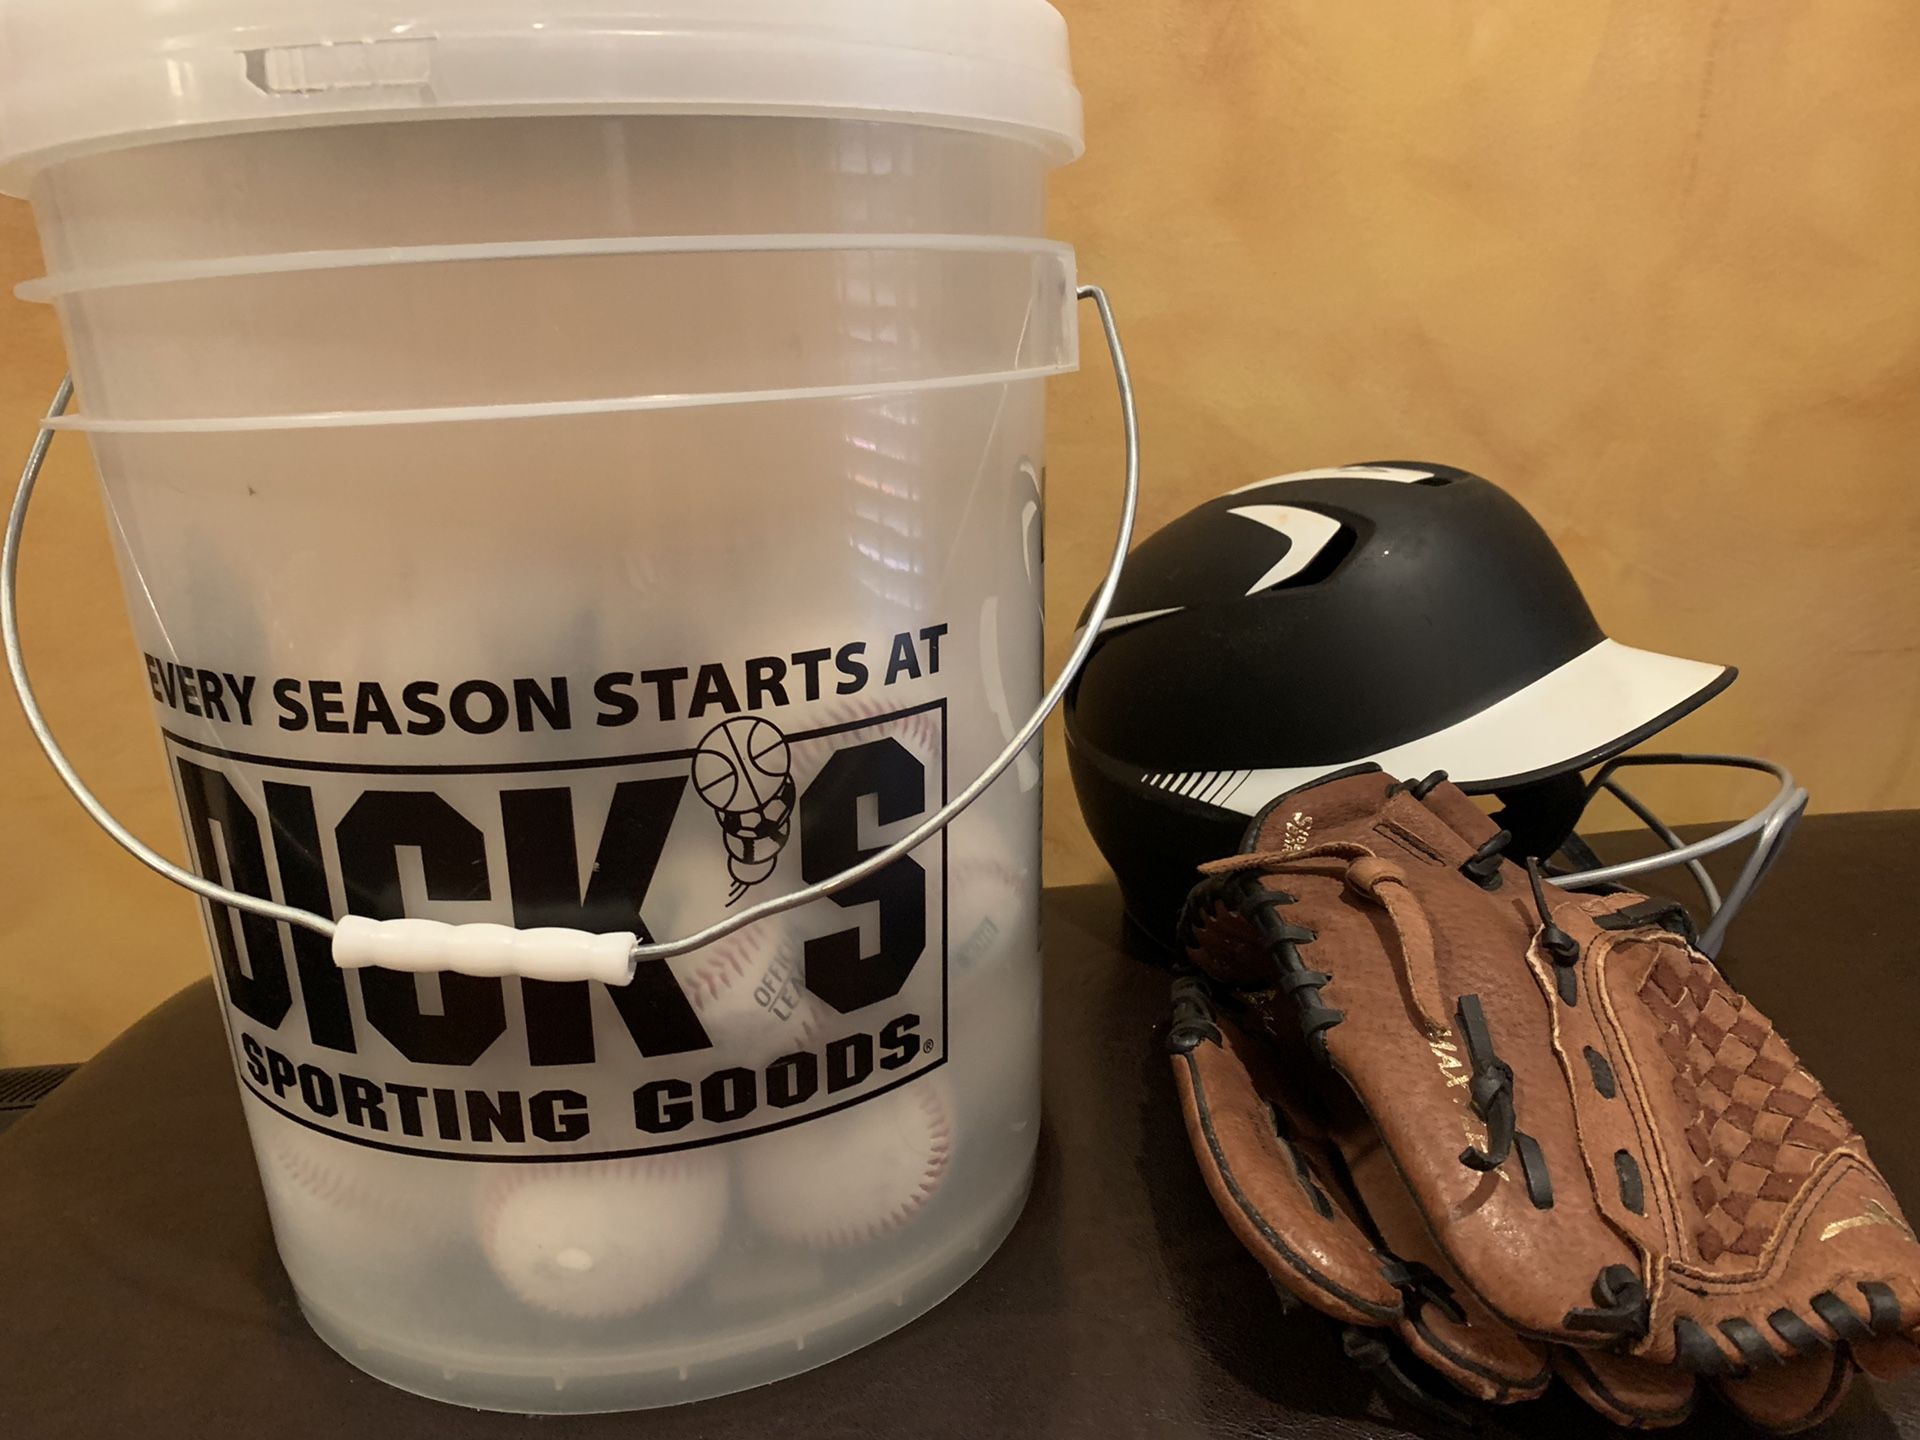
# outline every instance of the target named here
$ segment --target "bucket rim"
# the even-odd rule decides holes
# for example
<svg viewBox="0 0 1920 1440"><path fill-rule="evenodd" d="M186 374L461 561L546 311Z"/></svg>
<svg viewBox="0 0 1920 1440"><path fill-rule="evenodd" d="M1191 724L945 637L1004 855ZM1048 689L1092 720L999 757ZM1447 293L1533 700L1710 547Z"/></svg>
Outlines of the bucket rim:
<svg viewBox="0 0 1920 1440"><path fill-rule="evenodd" d="M1077 355L1050 363L992 371L891 381L739 391L644 395L486 405L428 407L382 411L323 411L260 416L173 418L103 417L68 414L42 422L47 430L107 435L186 435L370 429L447 424L469 424L642 412L757 405L802 401L860 399L1010 385L1073 373L1080 369Z"/></svg>
<svg viewBox="0 0 1920 1440"><path fill-rule="evenodd" d="M23 195L49 169L85 156L216 136L418 119L650 114L865 120L970 131L1033 146L1052 164L1075 160L1084 148L1084 107L1073 77L1065 20L1046 0L809 0L621 0L612 6L565 0L300 0L265 6L260 0L17 0L0 13L0 190Z"/></svg>
<svg viewBox="0 0 1920 1440"><path fill-rule="evenodd" d="M1073 262L1073 245L1036 236L953 233L870 233L849 231L702 235L616 236L524 241L492 241L255 253L203 259L121 265L52 273L17 284L14 296L29 303L51 303L64 297L114 290L270 275L498 260L688 254L725 254L925 252L961 254L1025 254Z"/></svg>

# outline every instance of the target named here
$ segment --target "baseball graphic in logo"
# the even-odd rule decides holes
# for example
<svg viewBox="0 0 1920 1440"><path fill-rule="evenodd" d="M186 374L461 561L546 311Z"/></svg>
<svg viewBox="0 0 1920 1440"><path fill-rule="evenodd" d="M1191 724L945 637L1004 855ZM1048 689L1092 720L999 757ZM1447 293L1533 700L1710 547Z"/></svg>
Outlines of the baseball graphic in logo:
<svg viewBox="0 0 1920 1440"><path fill-rule="evenodd" d="M761 717L743 716L716 725L701 741L692 761L692 779L698 795L715 811L728 852L732 886L728 904L737 903L749 888L770 878L790 838L796 794L788 738L775 724Z"/></svg>

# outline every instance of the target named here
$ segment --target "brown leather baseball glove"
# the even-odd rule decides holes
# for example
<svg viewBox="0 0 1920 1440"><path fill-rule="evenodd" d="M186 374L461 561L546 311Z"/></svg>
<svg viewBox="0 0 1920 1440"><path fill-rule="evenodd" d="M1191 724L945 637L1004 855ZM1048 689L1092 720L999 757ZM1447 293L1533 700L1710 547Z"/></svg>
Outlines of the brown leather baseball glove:
<svg viewBox="0 0 1920 1440"><path fill-rule="evenodd" d="M1502 858L1503 834L1459 791L1439 778L1409 787L1373 770L1339 776L1276 801L1257 824L1246 854L1210 866L1188 905L1180 939L1194 970L1177 981L1169 1047L1191 1139L1211 1191L1229 1224L1282 1288L1348 1325L1348 1352L1408 1384L1378 1332L1395 1332L1420 1359L1476 1398L1505 1403L1539 1396L1555 1373L1616 1424L1674 1425L1690 1412L1700 1376L1753 1423L1782 1432L1817 1422L1839 1404L1856 1368L1886 1376L1920 1360L1920 1245L1859 1137L1774 1029L1689 942L1685 912L1630 894L1572 895Z"/></svg>

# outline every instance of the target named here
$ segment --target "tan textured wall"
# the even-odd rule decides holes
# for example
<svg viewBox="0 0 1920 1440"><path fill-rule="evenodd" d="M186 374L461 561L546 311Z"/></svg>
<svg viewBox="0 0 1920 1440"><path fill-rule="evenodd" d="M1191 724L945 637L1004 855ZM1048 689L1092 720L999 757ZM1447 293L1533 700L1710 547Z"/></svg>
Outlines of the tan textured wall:
<svg viewBox="0 0 1920 1440"><path fill-rule="evenodd" d="M1220 489L1301 466L1389 456L1441 459L1481 470L1516 489L1562 541L1606 624L1624 641L1743 665L1743 681L1679 733L1690 745L1765 750L1791 762L1828 809L1920 805L1920 572L1920 69L1920 9L1906 0L1690 5L1271 1L1064 0L1089 105L1090 157L1059 178L1054 226L1120 306L1140 384L1148 459L1148 527ZM192 905L122 859L58 793L9 702L0 704L0 1065L82 1057L203 968ZM46 697L84 770L140 830L173 846L175 826L83 461L70 449L52 467L27 570L26 620ZM1091 349L1087 371L1056 386L1052 534L1057 658L1107 544L1118 452L1108 371ZM0 447L22 451L61 363L48 314L0 299ZM1098 874L1058 762L1050 775L1050 879L1069 882ZM0 203L0 282L9 288L39 268L25 208ZM1683 817L1726 814L1741 802L1730 785L1675 782L1664 794Z"/></svg>
<svg viewBox="0 0 1920 1440"><path fill-rule="evenodd" d="M1447 460L1511 487L1560 540L1604 624L1622 641L1743 667L1740 683L1673 734L1689 746L1762 751L1792 764L1825 810L1920 806L1920 177L1920 9L1904 0L1568 3L1064 0L1088 97L1090 156L1058 179L1054 225L1121 310L1139 383L1148 462L1147 527L1222 489L1302 466L1392 457ZM1096 574L1112 503L1113 419L1104 365L1090 353L1086 371L1056 388L1052 458L1057 655ZM1053 879L1096 876L1059 762L1050 771ZM1690 819L1732 814L1752 785L1670 776L1644 787Z"/></svg>

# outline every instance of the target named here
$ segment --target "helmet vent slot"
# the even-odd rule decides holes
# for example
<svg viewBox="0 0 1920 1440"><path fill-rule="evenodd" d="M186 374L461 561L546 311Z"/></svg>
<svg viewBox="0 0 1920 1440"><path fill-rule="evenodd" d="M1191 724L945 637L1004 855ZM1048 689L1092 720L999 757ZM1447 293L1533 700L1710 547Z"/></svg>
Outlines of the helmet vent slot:
<svg viewBox="0 0 1920 1440"><path fill-rule="evenodd" d="M1328 541L1306 566L1284 579L1255 593L1266 594L1317 585L1330 578L1346 561L1357 547L1358 533L1351 525L1343 525L1337 534Z"/></svg>

